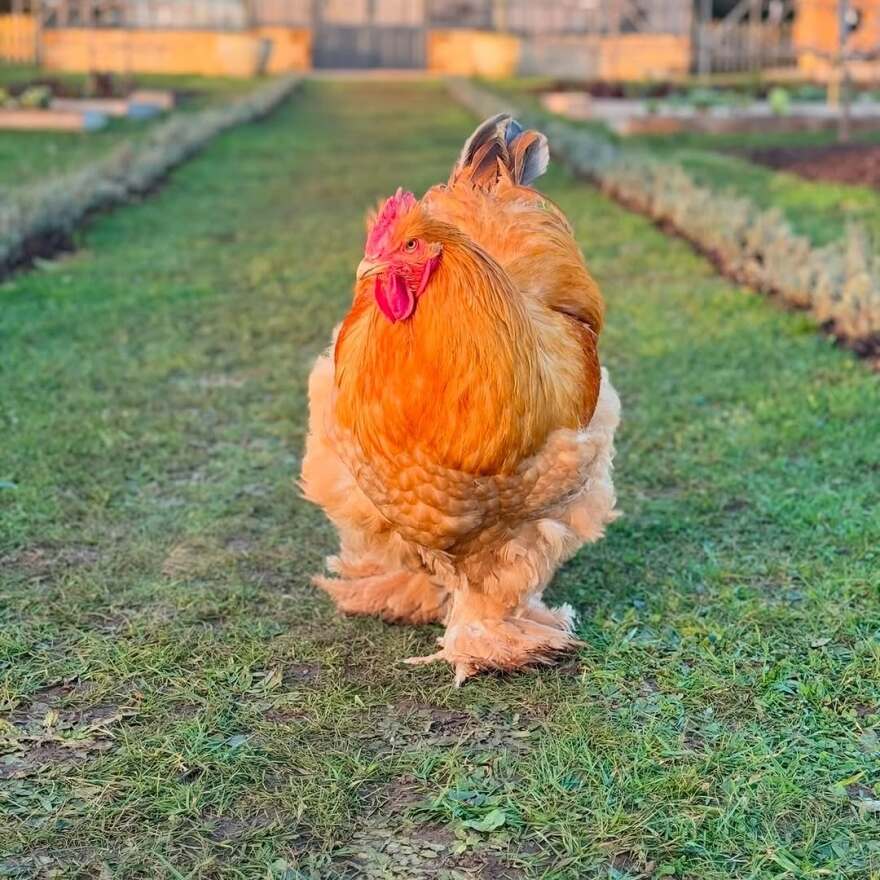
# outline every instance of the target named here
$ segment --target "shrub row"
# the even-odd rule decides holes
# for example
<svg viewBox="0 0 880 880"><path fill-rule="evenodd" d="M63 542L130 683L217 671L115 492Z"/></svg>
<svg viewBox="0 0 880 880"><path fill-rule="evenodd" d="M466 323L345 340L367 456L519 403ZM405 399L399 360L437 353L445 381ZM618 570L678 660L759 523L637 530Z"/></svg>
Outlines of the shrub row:
<svg viewBox="0 0 880 880"><path fill-rule="evenodd" d="M33 252L44 254L56 243L67 240L75 227L89 212L121 202L132 195L146 192L156 185L170 170L200 150L213 138L226 129L258 119L271 111L295 89L298 81L294 78L282 78L271 82L236 100L192 114L176 116L158 125L141 140L123 144L104 157L82 168L56 176L41 182L14 188L0 196L0 273L24 261Z"/></svg>
<svg viewBox="0 0 880 880"><path fill-rule="evenodd" d="M841 240L821 247L813 245L807 238L794 232L779 210L765 210L733 192L719 192L696 183L680 165L655 158L646 150L622 146L560 120L519 110L501 97L464 80L449 81L452 96L482 117L509 111L527 125L543 128L555 153L577 173L588 177L613 198L674 230L710 256L727 275L764 292L777 294L794 307L809 310L819 323L863 353L880 349L880 251L864 229L850 225Z"/></svg>

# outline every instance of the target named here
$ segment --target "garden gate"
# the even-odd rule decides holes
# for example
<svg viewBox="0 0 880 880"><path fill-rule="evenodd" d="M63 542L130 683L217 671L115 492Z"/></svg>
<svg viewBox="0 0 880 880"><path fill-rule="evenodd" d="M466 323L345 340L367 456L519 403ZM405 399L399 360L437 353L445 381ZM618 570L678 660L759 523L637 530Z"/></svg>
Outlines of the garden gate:
<svg viewBox="0 0 880 880"><path fill-rule="evenodd" d="M344 2L315 3L313 31L313 65L317 68L423 68L425 63L426 31L422 3L417 0L348 0Z"/></svg>

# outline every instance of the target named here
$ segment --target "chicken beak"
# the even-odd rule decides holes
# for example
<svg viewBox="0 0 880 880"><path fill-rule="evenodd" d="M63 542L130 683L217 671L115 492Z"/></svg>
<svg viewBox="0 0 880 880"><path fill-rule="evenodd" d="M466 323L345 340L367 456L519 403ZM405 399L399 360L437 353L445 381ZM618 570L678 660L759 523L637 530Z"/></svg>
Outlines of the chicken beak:
<svg viewBox="0 0 880 880"><path fill-rule="evenodd" d="M358 281L378 274L384 271L387 267L387 263L379 261L373 261L366 258L362 259L357 268L356 277Z"/></svg>

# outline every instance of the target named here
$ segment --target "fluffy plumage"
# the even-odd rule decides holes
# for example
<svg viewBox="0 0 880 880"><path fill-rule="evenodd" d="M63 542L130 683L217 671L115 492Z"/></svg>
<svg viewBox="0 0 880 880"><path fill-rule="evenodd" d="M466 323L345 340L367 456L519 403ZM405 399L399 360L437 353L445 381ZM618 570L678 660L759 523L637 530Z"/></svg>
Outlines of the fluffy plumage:
<svg viewBox="0 0 880 880"><path fill-rule="evenodd" d="M316 579L346 613L376 614L394 622L446 622L441 651L424 660L445 659L455 667L457 682L483 669L512 669L547 660L576 644L569 610L548 610L539 597L558 566L585 542L597 539L614 514L611 462L620 403L597 358L604 306L561 210L527 185L546 169L547 139L503 115L484 122L466 143L447 184L434 187L419 201L400 190L386 202L372 222L352 304L328 353L315 365L310 382L310 429L301 477L306 496L325 509L340 531L341 552L328 563L337 577Z"/></svg>

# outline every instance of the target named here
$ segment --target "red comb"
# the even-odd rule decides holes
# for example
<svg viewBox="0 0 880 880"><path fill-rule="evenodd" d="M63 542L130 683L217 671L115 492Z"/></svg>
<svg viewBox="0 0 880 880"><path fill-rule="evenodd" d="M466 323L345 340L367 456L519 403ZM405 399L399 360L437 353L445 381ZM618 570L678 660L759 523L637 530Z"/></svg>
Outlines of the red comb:
<svg viewBox="0 0 880 880"><path fill-rule="evenodd" d="M388 240L393 225L399 218L409 212L417 203L414 194L399 187L395 194L387 199L383 205L368 236L366 246L366 253L370 255L377 255L382 253Z"/></svg>

